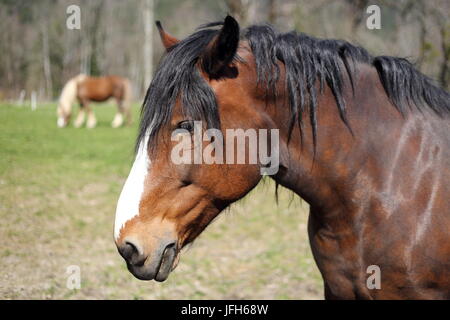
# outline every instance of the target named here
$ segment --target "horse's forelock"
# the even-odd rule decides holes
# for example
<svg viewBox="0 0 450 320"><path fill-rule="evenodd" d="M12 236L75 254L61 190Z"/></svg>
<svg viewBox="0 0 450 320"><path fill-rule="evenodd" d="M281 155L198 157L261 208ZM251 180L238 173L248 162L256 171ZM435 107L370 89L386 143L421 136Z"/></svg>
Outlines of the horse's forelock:
<svg viewBox="0 0 450 320"><path fill-rule="evenodd" d="M150 150L154 148L156 144L156 137L160 129L171 119L175 103L178 98L182 101L183 113L195 119L201 120L205 120L209 126L216 126L219 120L218 112L214 94L212 90L201 76L197 67L197 63L207 46L220 30L203 28L174 45L168 53L164 56L146 93L141 111L141 116L140 127L136 145L136 151L144 137L148 134L149 136Z"/></svg>

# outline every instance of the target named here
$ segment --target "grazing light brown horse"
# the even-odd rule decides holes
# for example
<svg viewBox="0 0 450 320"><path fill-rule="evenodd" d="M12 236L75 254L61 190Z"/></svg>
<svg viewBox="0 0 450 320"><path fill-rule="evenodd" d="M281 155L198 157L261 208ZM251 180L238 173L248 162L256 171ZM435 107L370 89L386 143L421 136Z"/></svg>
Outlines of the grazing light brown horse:
<svg viewBox="0 0 450 320"><path fill-rule="evenodd" d="M87 128L94 128L97 122L94 114L89 104L90 101L101 102L105 101L112 97L116 99L118 108L117 112L112 123L112 127L116 128L122 125L125 117L127 125L131 123L131 105L132 91L129 79L117 76L92 77L82 74L80 74L67 82L62 91L59 101L57 112L58 119L57 122L58 127L64 127L68 125L71 116L72 104L76 98L80 105L80 110L74 124L77 128L83 125L87 113L88 117Z"/></svg>
<svg viewBox="0 0 450 320"><path fill-rule="evenodd" d="M180 134L195 139L194 121L201 120L205 127L220 129L226 136L229 129L279 129L279 171L271 177L278 183L292 190L310 204L308 232L313 255L323 277L325 297L331 299L450 299L450 95L417 70L407 60L385 56L373 57L362 48L343 41L319 39L293 32L279 34L270 26L251 26L240 35L238 23L229 15L222 23L208 24L181 42L170 36L158 25L162 39L167 51L148 90L143 107L135 162L121 194L116 211L115 242L131 273L140 279L164 281L177 264L181 249L196 238L223 209L246 195L261 179L260 164L236 164L220 163L204 164L174 163L172 153L177 143L172 139Z"/></svg>

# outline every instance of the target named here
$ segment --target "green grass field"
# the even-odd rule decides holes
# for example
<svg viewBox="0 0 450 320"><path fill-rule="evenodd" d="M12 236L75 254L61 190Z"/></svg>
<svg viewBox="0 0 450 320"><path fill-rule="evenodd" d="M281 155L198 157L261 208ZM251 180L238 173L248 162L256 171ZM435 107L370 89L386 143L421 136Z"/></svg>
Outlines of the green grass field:
<svg viewBox="0 0 450 320"><path fill-rule="evenodd" d="M322 299L322 280L312 257L307 238L306 223L308 206L287 190L281 190L279 205L274 200L274 184L270 181L260 185L246 198L221 214L191 246L183 251L179 265L164 283L140 281L134 278L127 270L124 262L117 252L112 235L116 202L133 160L133 148L138 119L138 105L134 106L134 126L112 130L110 126L115 110L112 104L94 106L98 121L97 129L56 128L55 104L39 105L37 111L31 111L30 107L0 104L0 241L0 299L287 299ZM68 290L66 268L75 264L81 268L81 290Z"/></svg>

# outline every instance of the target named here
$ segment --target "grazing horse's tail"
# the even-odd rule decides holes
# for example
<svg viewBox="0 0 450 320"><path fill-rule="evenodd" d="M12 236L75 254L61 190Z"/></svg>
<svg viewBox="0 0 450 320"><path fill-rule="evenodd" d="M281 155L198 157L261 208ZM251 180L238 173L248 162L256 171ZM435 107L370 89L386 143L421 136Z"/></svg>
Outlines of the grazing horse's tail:
<svg viewBox="0 0 450 320"><path fill-rule="evenodd" d="M79 83L85 80L87 76L83 74L79 74L69 80L63 88L62 92L60 96L57 111L58 119L57 123L58 127L65 127L68 123L71 114L72 104L75 99L77 95L77 87Z"/></svg>
<svg viewBox="0 0 450 320"><path fill-rule="evenodd" d="M126 124L129 125L132 123L131 111L132 89L130 81L126 78L124 78L123 81L123 100L122 105L123 103L123 108L126 119Z"/></svg>

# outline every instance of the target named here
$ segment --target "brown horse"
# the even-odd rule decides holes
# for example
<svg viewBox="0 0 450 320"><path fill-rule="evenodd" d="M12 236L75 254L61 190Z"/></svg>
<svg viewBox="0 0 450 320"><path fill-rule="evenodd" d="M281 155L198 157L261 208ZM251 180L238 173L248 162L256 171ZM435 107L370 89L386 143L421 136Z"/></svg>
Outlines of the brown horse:
<svg viewBox="0 0 450 320"><path fill-rule="evenodd" d="M175 162L172 154L180 139L196 140L195 121L201 121L203 129L215 128L227 138L231 129L254 130L278 130L278 144L279 170L271 176L277 183L292 190L310 204L308 232L313 255L323 277L325 297L329 299L450 299L450 94L436 86L406 60L387 56L373 57L363 49L343 41L318 39L293 32L278 34L269 26L251 26L240 35L238 23L229 15L223 23L208 24L181 42L165 33L157 22L167 51L148 90L143 107L136 159L118 202L115 226L115 242L131 273L140 279L164 281L177 264L180 250L195 239L224 208L245 196L261 179L262 162L237 164L220 161L209 163ZM205 139L202 144L182 149L190 154L210 146ZM226 154L236 152L220 139L214 139L220 148L223 144Z"/></svg>
<svg viewBox="0 0 450 320"><path fill-rule="evenodd" d="M77 98L81 107L74 125L75 127L79 127L83 125L87 113L88 115L87 128L94 128L97 122L94 114L89 104L90 101L101 102L105 101L112 97L117 101L118 110L112 123L112 127L116 128L122 125L125 117L127 124L131 124L131 87L128 79L117 76L92 77L81 74L71 79L70 79L64 87L60 97L57 112L58 117L57 124L60 127L65 127L69 123L71 115L72 103Z"/></svg>

